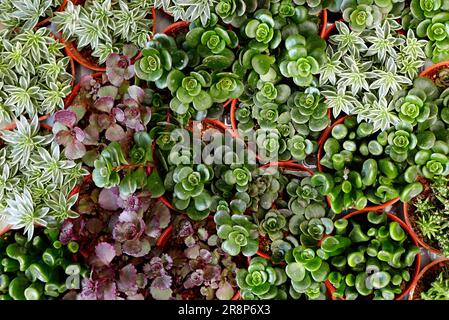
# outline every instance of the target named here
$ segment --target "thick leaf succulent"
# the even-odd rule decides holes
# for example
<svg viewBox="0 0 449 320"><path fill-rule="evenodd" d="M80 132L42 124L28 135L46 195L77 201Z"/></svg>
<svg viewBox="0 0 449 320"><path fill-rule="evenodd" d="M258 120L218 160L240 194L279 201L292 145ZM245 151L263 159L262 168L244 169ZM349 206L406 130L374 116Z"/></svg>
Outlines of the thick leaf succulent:
<svg viewBox="0 0 449 320"><path fill-rule="evenodd" d="M246 300L254 300L283 299L287 299L287 294L285 290L282 286L287 280L286 272L281 268L273 267L269 261L259 257L256 257L251 259L248 269L239 269L237 272L237 283L241 291L242 298Z"/></svg>
<svg viewBox="0 0 449 320"><path fill-rule="evenodd" d="M249 220L248 216L236 214L231 215L225 211L218 211L214 216L214 220L217 226L217 234L219 238L223 240L221 247L224 251L232 256L235 256L241 253L245 256L249 257L254 256L258 249L258 237L257 226Z"/></svg>

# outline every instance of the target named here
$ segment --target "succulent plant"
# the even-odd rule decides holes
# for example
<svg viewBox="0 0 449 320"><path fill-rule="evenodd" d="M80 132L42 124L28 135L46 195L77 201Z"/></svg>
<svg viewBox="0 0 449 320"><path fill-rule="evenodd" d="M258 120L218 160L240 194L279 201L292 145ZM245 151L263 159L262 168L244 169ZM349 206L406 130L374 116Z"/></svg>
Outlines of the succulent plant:
<svg viewBox="0 0 449 320"><path fill-rule="evenodd" d="M2 236L1 242L2 252L1 256L2 260L2 268L0 292L1 300L48 300L58 298L68 290L77 289L77 283L70 279L86 275L87 271L83 264L71 262L71 258L78 252L79 244L73 241L64 246L57 240L59 231L56 229L47 229L28 240L17 232L9 232Z"/></svg>
<svg viewBox="0 0 449 320"><path fill-rule="evenodd" d="M386 213L367 212L357 220L357 216L351 217L350 221L343 219L335 221L336 234L323 240L317 254L330 262L330 272L328 279L337 290L332 294L337 298L342 297L348 300L354 300L361 296L365 297L370 296L375 300L392 300L403 291L403 284L411 280L410 269L419 253L419 248L412 244L407 234L397 221L388 221Z"/></svg>
<svg viewBox="0 0 449 320"><path fill-rule="evenodd" d="M426 291L425 292L421 292L421 294L420 298L423 300L448 300L449 298L447 293L448 291L449 283L446 272L442 271L438 275L431 284L430 288Z"/></svg>
<svg viewBox="0 0 449 320"><path fill-rule="evenodd" d="M313 249L312 249L299 246L288 252L286 258L287 264L285 270L288 277L291 281L291 286L289 292L294 299L299 299L303 293L308 300L326 300L326 289L323 282L325 281L329 274L330 270L329 264L320 258Z"/></svg>
<svg viewBox="0 0 449 320"><path fill-rule="evenodd" d="M290 112L292 121L297 124L307 124L309 128L312 132L320 132L330 124L330 120L327 116L327 106L322 99L318 92L307 88L305 92L294 92L289 98L287 104L290 108Z"/></svg>
<svg viewBox="0 0 449 320"><path fill-rule="evenodd" d="M289 214L288 210L282 209L278 210L274 209L270 209L265 215L263 219L260 223L260 229L262 234L267 234L272 241L283 238L283 231L287 230L287 219L286 215Z"/></svg>
<svg viewBox="0 0 449 320"><path fill-rule="evenodd" d="M217 226L217 234L219 238L223 240L221 247L227 253L232 256L236 256L241 252L244 256L251 257L258 251L258 237L257 226L249 220L247 216L237 214L231 215L225 211L218 211L214 216L214 220Z"/></svg>
<svg viewBox="0 0 449 320"><path fill-rule="evenodd" d="M246 36L253 42L259 43L259 45L267 49L276 49L280 45L281 41L281 32L275 26L275 22L270 11L266 9L259 9L254 13L253 18L246 21L242 27Z"/></svg>
<svg viewBox="0 0 449 320"><path fill-rule="evenodd" d="M225 24L230 24L234 27L240 27L244 23L247 18L247 15L253 13L258 7L258 1L254 0L219 0L215 7L215 13L222 19Z"/></svg>
<svg viewBox="0 0 449 320"><path fill-rule="evenodd" d="M423 188L419 182L415 182L417 175L416 167L403 161L409 156L408 150L414 149L420 140L411 133L410 125L404 125L405 130L385 132L373 135L373 125L363 122L358 125L355 118L350 116L331 130L332 137L328 138L324 144L324 155L320 162L323 166L332 170L332 175L328 173L315 173L312 179L312 185L319 188L322 194L329 196L331 208L337 213L350 207L361 209L365 207L369 201L376 204L383 203L399 196L404 203L421 192ZM397 182L400 176L406 183Z"/></svg>
<svg viewBox="0 0 449 320"><path fill-rule="evenodd" d="M150 42L149 41L148 48L142 49L142 58L141 58L135 62L135 71L138 78L148 81L154 82L158 88L162 89L167 87L167 79L168 73L172 70L182 70L187 66L188 60L187 54L182 50L178 49L175 40L171 37L164 34L156 34Z"/></svg>
<svg viewBox="0 0 449 320"><path fill-rule="evenodd" d="M325 47L325 42L316 35L308 37L307 38L299 34L288 36L285 40L285 49L286 47L285 57L280 61L279 66L280 71L283 76L288 78L292 78L295 84L300 87L307 87L314 83L314 75L318 74L320 67L324 60L325 55L324 51Z"/></svg>
<svg viewBox="0 0 449 320"><path fill-rule="evenodd" d="M287 299L287 292L281 287L287 280L287 276L283 268L273 267L269 261L259 257L256 257L251 259L248 269L238 269L236 278L237 283L241 291L241 295L244 300L250 300Z"/></svg>
<svg viewBox="0 0 449 320"><path fill-rule="evenodd" d="M75 42L78 49L88 48L92 50L92 56L97 58L100 65L105 62L109 54L116 52L120 52L125 44L132 44L141 49L143 49L152 35L151 28L152 20L147 17L151 14L151 5L147 2L138 2L130 0L124 0L117 2L112 2L108 0L102 0L100 1L87 1L83 5L74 3L70 1L64 11L60 12L56 12L52 20L56 25L58 31L62 32L64 39Z"/></svg>

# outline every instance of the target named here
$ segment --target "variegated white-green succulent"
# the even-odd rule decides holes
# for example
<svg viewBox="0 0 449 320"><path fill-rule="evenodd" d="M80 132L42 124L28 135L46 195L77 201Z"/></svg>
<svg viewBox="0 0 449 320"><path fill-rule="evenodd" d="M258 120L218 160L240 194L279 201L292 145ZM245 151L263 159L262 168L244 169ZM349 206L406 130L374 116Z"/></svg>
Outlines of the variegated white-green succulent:
<svg viewBox="0 0 449 320"><path fill-rule="evenodd" d="M63 0L28 0L24 1L10 0L2 0L0 3L0 23L2 24L11 30L18 28L22 28L24 30L28 30L33 28L38 24L39 20L52 16L54 11L62 4Z"/></svg>
<svg viewBox="0 0 449 320"><path fill-rule="evenodd" d="M92 50L92 56L98 58L100 65L105 62L109 54L114 52L119 53L124 44L132 44L141 49L144 48L152 35L152 26L151 11L152 1L122 0L117 1L107 0L88 0L82 5L75 5L70 1L63 12L57 12L52 20L57 26L58 31L62 32L63 37L67 40L76 42L78 49L88 48Z"/></svg>
<svg viewBox="0 0 449 320"><path fill-rule="evenodd" d="M320 72L320 86L322 86L322 94L326 99L328 106L332 108L334 117L338 117L341 112L357 115L358 120L372 123L375 131L384 130L397 124L398 116L396 108L389 103L398 92L410 87L420 68L424 65L426 41L417 39L410 29L405 36L399 32L399 26L397 22L388 18L384 23L362 32L353 30L344 22L336 22L337 34L329 36L330 45L327 49L327 62L322 65Z"/></svg>
<svg viewBox="0 0 449 320"><path fill-rule="evenodd" d="M45 27L40 29L24 31L17 35L6 30L0 31L0 38L2 42L0 49L0 129L22 115L30 119L37 115L48 114L64 107L64 98L70 93L72 76L67 70L69 66L69 59L62 54L63 45L56 40Z"/></svg>
<svg viewBox="0 0 449 320"><path fill-rule="evenodd" d="M53 135L40 128L36 115L30 122L23 115L16 123L17 129L9 131L0 131L0 138L3 142L0 151L0 213L0 219L4 221L14 229L23 229L28 238L32 238L35 226L57 225L67 218L72 218L78 215L71 209L79 196L70 194L73 189L83 176L89 173L73 161L66 159L60 150L59 145L53 142Z"/></svg>
<svg viewBox="0 0 449 320"><path fill-rule="evenodd" d="M200 18L202 24L206 25L211 16L211 10L215 7L217 0L155 0L154 3L155 8L160 8L164 10L164 11L173 15L175 20L193 21Z"/></svg>

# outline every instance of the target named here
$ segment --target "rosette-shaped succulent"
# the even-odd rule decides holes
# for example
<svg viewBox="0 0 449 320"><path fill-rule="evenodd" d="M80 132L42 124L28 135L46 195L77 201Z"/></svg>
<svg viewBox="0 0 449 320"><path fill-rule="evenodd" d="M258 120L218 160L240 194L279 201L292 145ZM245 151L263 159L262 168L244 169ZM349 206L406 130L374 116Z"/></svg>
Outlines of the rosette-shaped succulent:
<svg viewBox="0 0 449 320"><path fill-rule="evenodd" d="M274 103L267 103L261 108L257 107L253 107L253 117L256 118L261 129L272 129L276 128L278 120L279 115L278 110L278 105Z"/></svg>
<svg viewBox="0 0 449 320"><path fill-rule="evenodd" d="M272 241L284 238L283 237L283 232L287 230L287 217L291 214L289 210L283 209L275 210L277 209L270 209L265 215L263 219L260 223L260 228L262 233L268 235Z"/></svg>
<svg viewBox="0 0 449 320"><path fill-rule="evenodd" d="M426 18L431 18L441 11L442 8L444 4L444 0L412 0L410 6L411 12L414 17L418 19L423 20Z"/></svg>
<svg viewBox="0 0 449 320"><path fill-rule="evenodd" d="M143 80L154 82L158 88L162 89L167 87L167 74L173 69L181 70L185 68L188 62L188 55L182 50L178 49L175 41L172 37L158 33L154 37L149 43L147 48L142 50L142 58L136 61L134 66L137 77Z"/></svg>
<svg viewBox="0 0 449 320"><path fill-rule="evenodd" d="M276 85L271 82L267 82L259 81L256 86L258 90L254 97L254 101L255 105L263 108L264 104L272 102L272 103L281 104L285 103L291 94L291 90L289 86L284 84L280 84Z"/></svg>
<svg viewBox="0 0 449 320"><path fill-rule="evenodd" d="M232 25L234 27L239 27L246 21L246 17L248 13L253 13L257 9L258 5L258 0L219 0L215 7L215 13L222 19L224 23Z"/></svg>
<svg viewBox="0 0 449 320"><path fill-rule="evenodd" d="M281 34L280 30L276 28L275 22L270 11L266 9L260 9L255 12L253 19L248 20L244 26L244 32L247 37L251 39L250 44L251 46L251 42L255 42L259 44L267 49L276 49L281 42Z"/></svg>
<svg viewBox="0 0 449 320"><path fill-rule="evenodd" d="M176 209L181 210L187 210L187 213L192 220L201 220L207 217L212 203L212 198L209 192L205 187L206 184L210 182L214 174L212 168L203 164L199 164L193 167L180 165L174 168L174 170L168 173L165 179L164 183L167 188L173 190L173 204Z"/></svg>
<svg viewBox="0 0 449 320"><path fill-rule="evenodd" d="M286 188L289 198L288 205L293 214L289 221L289 231L294 235L300 235L301 245L308 247L316 246L317 242L326 234L330 234L333 230L333 224L332 220L334 213L326 207L323 196L319 193L318 189L312 186L310 177L306 177L300 181L297 179L290 181Z"/></svg>
<svg viewBox="0 0 449 320"><path fill-rule="evenodd" d="M323 282L326 280L329 274L330 270L329 264L320 258L313 249L299 246L287 253L286 258L287 265L286 268L286 273L291 282L290 294L296 299L300 298L302 294L306 295L307 299L314 300L326 300L326 290Z"/></svg>
<svg viewBox="0 0 449 320"><path fill-rule="evenodd" d="M392 1L388 0L384 1L364 0L344 0L341 6L342 11L344 20L348 22L352 30L357 31L362 31L366 29L370 29L381 24L382 20L382 12L379 4L386 4L388 9L388 4L392 5Z"/></svg>
<svg viewBox="0 0 449 320"><path fill-rule="evenodd" d="M306 90L306 92L294 92L287 101L287 104L290 109L291 118L295 124L306 124L311 131L315 132L319 132L325 129L330 124L330 120L327 116L327 106L318 92L313 90Z"/></svg>
<svg viewBox="0 0 449 320"><path fill-rule="evenodd" d="M273 203L278 197L279 192L281 192L287 183L287 178L279 172L280 171L273 167L273 168L264 169L260 168L254 171L253 172L253 179L250 184L247 192L251 200L250 206L253 211L257 212L261 208L267 210L271 209Z"/></svg>
<svg viewBox="0 0 449 320"><path fill-rule="evenodd" d="M247 167L242 166L227 170L224 172L223 177L224 181L229 185L235 186L237 191L240 192L246 191L248 189L248 185L252 179L251 172Z"/></svg>
<svg viewBox="0 0 449 320"><path fill-rule="evenodd" d="M236 74L228 72L222 72L214 75L212 79L212 82L210 90L210 95L214 102L222 103L229 99L235 99L239 97L243 93L244 89L243 83Z"/></svg>
<svg viewBox="0 0 449 320"><path fill-rule="evenodd" d="M227 253L232 256L235 256L241 253L246 256L251 257L258 251L258 236L257 225L251 222L247 216L243 215L235 214L231 216L227 211L218 211L214 216L214 220L217 226L217 234L219 238L223 240L221 247Z"/></svg>
<svg viewBox="0 0 449 320"><path fill-rule="evenodd" d="M431 135L430 132L425 132L427 137L433 140L433 144L431 148L418 151L415 156L414 160L416 165L420 166L423 176L429 179L433 179L437 176L447 176L449 173L449 147L448 143L440 140L435 141L434 138L430 138Z"/></svg>
<svg viewBox="0 0 449 320"><path fill-rule="evenodd" d="M212 97L209 93L208 87L210 87L212 79L210 74L204 70L200 70L197 72L193 71L187 76L182 72L178 70L172 70L167 77L167 86L174 96L170 102L170 108L175 112L179 114L186 114L191 106L197 111L205 111L211 107L213 103Z"/></svg>
<svg viewBox="0 0 449 320"><path fill-rule="evenodd" d="M255 300L259 299L264 300L277 299L275 300L287 299L287 294L282 285L286 282L287 278L285 271L281 268L273 267L269 261L260 257L256 257L251 259L248 269L238 269L236 279L241 293L241 297L245 300Z"/></svg>
<svg viewBox="0 0 449 320"><path fill-rule="evenodd" d="M291 138L287 140L287 147L291 154L294 159L298 161L305 160L306 156L314 152L317 148L317 144L308 139L307 139L300 135L296 135Z"/></svg>
<svg viewBox="0 0 449 320"><path fill-rule="evenodd" d="M448 47L449 37L448 29L449 27L449 7L444 11L439 12L433 16L428 18L418 19L419 23L416 28L416 33L418 37L422 38L426 38L430 40L427 44L426 49L426 55L435 63L445 60L449 59Z"/></svg>
<svg viewBox="0 0 449 320"><path fill-rule="evenodd" d="M388 142L390 149L389 154L392 160L399 163L406 161L412 150L414 150L417 144L417 140L416 136L413 132L413 126L406 122L402 122L397 125L393 131L388 134Z"/></svg>
<svg viewBox="0 0 449 320"><path fill-rule="evenodd" d="M257 152L260 158L263 159L272 160L276 158L287 150L287 146L284 140L280 136L279 132L275 129L258 129L256 132L256 144L258 149Z"/></svg>
<svg viewBox="0 0 449 320"><path fill-rule="evenodd" d="M279 65L279 69L283 77L292 78L295 84L300 87L306 87L311 85L314 81L314 75L318 73L321 65L325 56L324 50L326 46L325 40L320 39L316 34L307 38L299 34L288 35L285 41L286 50L283 57Z"/></svg>
<svg viewBox="0 0 449 320"><path fill-rule="evenodd" d="M190 24L190 30L186 35L183 47L188 53L190 65L197 65L201 63L206 67L212 68L216 70L222 70L229 67L234 62L235 56L233 52L238 45L239 39L234 31L226 29L222 26L217 24L219 18L213 13L212 17L206 26L202 25L198 20Z"/></svg>

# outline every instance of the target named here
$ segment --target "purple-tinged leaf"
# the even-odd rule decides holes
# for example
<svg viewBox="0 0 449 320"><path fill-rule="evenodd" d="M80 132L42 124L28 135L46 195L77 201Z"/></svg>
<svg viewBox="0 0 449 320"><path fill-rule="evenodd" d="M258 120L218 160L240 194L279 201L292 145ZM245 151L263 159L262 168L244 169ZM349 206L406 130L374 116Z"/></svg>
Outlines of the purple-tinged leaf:
<svg viewBox="0 0 449 320"><path fill-rule="evenodd" d="M55 141L60 145L66 146L72 143L73 141L73 137L70 131L66 130L60 130L55 136Z"/></svg>
<svg viewBox="0 0 449 320"><path fill-rule="evenodd" d="M128 99L124 99L123 104L125 106L129 108L134 108L138 110L132 112L136 114L134 116L130 114L126 115L126 117L134 117L139 116L140 118L139 104L136 99L130 98L126 98ZM126 110L125 111L126 113Z"/></svg>
<svg viewBox="0 0 449 320"><path fill-rule="evenodd" d="M164 275L157 277L153 280L152 285L152 287L163 290L164 289L168 289L171 287L172 283L172 278L168 275Z"/></svg>
<svg viewBox="0 0 449 320"><path fill-rule="evenodd" d="M84 144L76 140L71 140L74 142L67 145L66 146L64 150L64 153L67 158L73 160L82 158L85 155L86 151Z"/></svg>
<svg viewBox="0 0 449 320"><path fill-rule="evenodd" d="M96 100L93 107L100 111L107 113L110 113L112 109L114 106L114 98L107 96L106 97L102 97Z"/></svg>
<svg viewBox="0 0 449 320"><path fill-rule="evenodd" d="M226 282L222 284L216 292L216 297L220 300L231 300L231 299L234 295L234 290L232 286L228 283Z"/></svg>
<svg viewBox="0 0 449 320"><path fill-rule="evenodd" d="M150 288L150 292L152 296L155 300L169 300L172 296L173 293L171 289L159 289L155 287L152 285Z"/></svg>
<svg viewBox="0 0 449 320"><path fill-rule="evenodd" d="M107 266L109 265L116 255L116 251L112 245L106 242L101 242L95 247L95 251L96 255L100 262Z"/></svg>
<svg viewBox="0 0 449 320"><path fill-rule="evenodd" d="M108 128L113 124L115 123L115 118L114 120L113 116L111 120L111 115L107 114L99 114L97 117L97 123L100 129L103 130L107 129Z"/></svg>
<svg viewBox="0 0 449 320"><path fill-rule="evenodd" d="M101 208L111 211L115 211L119 209L118 202L119 196L119 192L118 187L112 187L114 188L106 189L101 189L99 196L98 202Z"/></svg>
<svg viewBox="0 0 449 320"><path fill-rule="evenodd" d="M74 129L73 127L73 132L75 136L75 137L79 142L83 142L86 136L84 132L81 128L77 127L75 127Z"/></svg>
<svg viewBox="0 0 449 320"><path fill-rule="evenodd" d="M128 56L126 57L132 58L137 55L138 51L138 49L135 45L131 44L125 44L122 49L123 55Z"/></svg>
<svg viewBox="0 0 449 320"><path fill-rule="evenodd" d="M96 145L98 144L99 136L99 131L97 127L91 124L84 130L84 132L86 135L84 142L84 144L89 145Z"/></svg>
<svg viewBox="0 0 449 320"><path fill-rule="evenodd" d="M139 293L138 294L130 295L127 296L127 300L143 300L145 299L143 295Z"/></svg>
<svg viewBox="0 0 449 320"><path fill-rule="evenodd" d="M103 300L116 300L118 296L117 293L117 287L115 283L116 282L109 282L102 287L103 291Z"/></svg>
<svg viewBox="0 0 449 320"><path fill-rule="evenodd" d="M59 122L70 128L72 128L75 124L77 120L76 115L74 112L67 110L61 110L55 113L55 122Z"/></svg>
<svg viewBox="0 0 449 320"><path fill-rule="evenodd" d="M87 75L82 76L79 82L79 85L83 88L87 90L90 90L96 81L93 78L91 74L87 74Z"/></svg>
<svg viewBox="0 0 449 320"><path fill-rule="evenodd" d="M97 94L100 98L103 97L111 97L115 100L118 94L118 88L114 86L104 86L99 89Z"/></svg>
<svg viewBox="0 0 449 320"><path fill-rule="evenodd" d="M122 127L121 126L117 124L114 124L110 126L106 131L105 137L110 141L119 141L124 139L125 137L126 139L126 134Z"/></svg>
<svg viewBox="0 0 449 320"><path fill-rule="evenodd" d="M88 278L83 278L82 283L82 290L79 296L80 300L97 300L97 289L98 289L97 285L98 285L97 281L92 280Z"/></svg>
<svg viewBox="0 0 449 320"><path fill-rule="evenodd" d="M125 120L125 115L123 110L119 108L113 108L112 111L112 113L116 120L122 122Z"/></svg>
<svg viewBox="0 0 449 320"><path fill-rule="evenodd" d="M136 257L140 257L144 256L150 252L151 248L151 246L148 240L144 239L142 240L132 240L124 242L122 246L122 249L125 254Z"/></svg>
<svg viewBox="0 0 449 320"><path fill-rule="evenodd" d="M210 251L205 249L201 249L199 253L200 258L204 263L208 264L212 262L212 255Z"/></svg>
<svg viewBox="0 0 449 320"><path fill-rule="evenodd" d="M125 80L129 80L134 77L135 73L135 70L134 65L130 65L129 67L124 70L124 72L123 76Z"/></svg>
<svg viewBox="0 0 449 320"><path fill-rule="evenodd" d="M200 286L203 284L204 280L203 274L203 270L197 269L199 270L197 270L190 274L189 278L184 282L184 288L189 289Z"/></svg>
<svg viewBox="0 0 449 320"><path fill-rule="evenodd" d="M145 96L145 91L141 88L139 86L133 85L128 88L128 93L129 97L135 101L136 101L141 104L142 103L143 103Z"/></svg>
<svg viewBox="0 0 449 320"><path fill-rule="evenodd" d="M185 256L190 259L194 260L198 258L200 253L199 254L200 249L199 245L195 245L193 246L188 248L184 250Z"/></svg>
<svg viewBox="0 0 449 320"><path fill-rule="evenodd" d="M137 282L137 271L135 267L131 264L128 264L119 271L119 281L117 282L117 286L120 291L126 293L127 295L131 295L136 294L138 289Z"/></svg>

